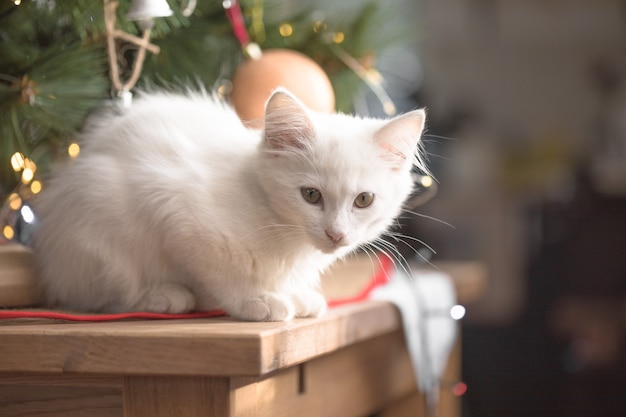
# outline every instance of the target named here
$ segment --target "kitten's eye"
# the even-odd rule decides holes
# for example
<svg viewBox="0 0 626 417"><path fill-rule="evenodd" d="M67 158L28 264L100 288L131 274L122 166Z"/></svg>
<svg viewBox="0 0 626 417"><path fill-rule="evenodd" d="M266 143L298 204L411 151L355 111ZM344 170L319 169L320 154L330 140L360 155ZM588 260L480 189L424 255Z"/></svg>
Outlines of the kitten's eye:
<svg viewBox="0 0 626 417"><path fill-rule="evenodd" d="M315 204L319 202L321 198L321 192L318 190L314 188L301 188L301 194L304 199L308 202L312 204Z"/></svg>
<svg viewBox="0 0 626 417"><path fill-rule="evenodd" d="M374 199L374 194L370 192L363 192L358 195L354 201L354 204L359 208L365 208L371 205Z"/></svg>

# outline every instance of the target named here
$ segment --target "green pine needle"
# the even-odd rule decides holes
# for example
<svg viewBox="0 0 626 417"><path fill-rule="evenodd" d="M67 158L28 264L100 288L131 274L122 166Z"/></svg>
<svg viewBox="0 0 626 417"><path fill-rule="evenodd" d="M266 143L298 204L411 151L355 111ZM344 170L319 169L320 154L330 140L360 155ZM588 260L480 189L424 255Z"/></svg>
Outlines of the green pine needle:
<svg viewBox="0 0 626 417"><path fill-rule="evenodd" d="M19 151L34 160L42 172L66 146L92 110L111 96L111 85L108 75L103 4L102 0L45 1L23 0L18 8L12 1L0 1L0 198L14 187L20 177L10 169L10 156ZM316 60L328 73L335 90L337 108L344 112L350 112L352 99L363 83L333 51L333 34L341 32L346 36L340 47L355 59L373 56L403 37L400 31L384 29L395 25L384 24L390 18L388 8L373 0L362 3L338 4L344 11L326 13L314 10L309 2L280 0L241 0L247 27L251 27L252 12L263 8L263 37L258 40L262 49L291 48L304 53ZM205 88L212 89L218 81L229 78L243 59L241 48L226 17L220 1L199 1L192 16L184 16L182 10L189 2L168 0L173 16L155 19L150 40L161 48L160 55L147 54L139 86L161 85L171 87L203 84ZM119 0L116 28L139 36L142 30L137 23L125 19L132 0ZM295 28L292 36L284 37L279 32L280 25L287 22ZM132 46L122 54L132 63L137 51ZM314 30L314 24L322 18L324 30ZM121 67L123 78L129 70Z"/></svg>

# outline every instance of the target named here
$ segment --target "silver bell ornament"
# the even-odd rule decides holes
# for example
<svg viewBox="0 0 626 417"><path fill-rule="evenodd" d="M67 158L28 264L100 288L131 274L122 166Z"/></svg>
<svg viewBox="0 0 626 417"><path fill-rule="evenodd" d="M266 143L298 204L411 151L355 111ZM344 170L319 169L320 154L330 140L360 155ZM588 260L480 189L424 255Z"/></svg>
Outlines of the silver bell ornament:
<svg viewBox="0 0 626 417"><path fill-rule="evenodd" d="M171 16L173 13L166 0L132 0L131 6L126 16L127 19L133 21L138 21L140 25L144 28L152 27L154 22L153 18Z"/></svg>

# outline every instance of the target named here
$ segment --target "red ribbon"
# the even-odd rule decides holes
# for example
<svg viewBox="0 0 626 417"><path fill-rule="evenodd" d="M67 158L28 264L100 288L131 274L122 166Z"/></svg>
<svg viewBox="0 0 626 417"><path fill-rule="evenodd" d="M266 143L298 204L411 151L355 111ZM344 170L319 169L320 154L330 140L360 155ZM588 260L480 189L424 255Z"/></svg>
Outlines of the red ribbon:
<svg viewBox="0 0 626 417"><path fill-rule="evenodd" d="M203 312L197 312L178 314L152 313L150 312L137 312L110 314L99 314L89 315L65 313L50 311L31 311L9 310L0 310L0 319L21 319L25 318L48 319L72 321L97 322L112 321L127 319L150 319L154 320L175 319L193 319L225 316L226 312L219 310L215 310Z"/></svg>
<svg viewBox="0 0 626 417"><path fill-rule="evenodd" d="M0 310L0 320L5 319L50 319L83 322L102 322L129 319L146 319L151 320L178 319L192 319L216 317L228 315L223 310L216 310L178 314L153 313L149 312L135 312L112 314L79 314L65 313L53 311L21 310ZM329 300L327 305L331 308L339 306L363 301L368 299L372 291L376 288L385 284L393 273L394 267L392 260L387 256L383 254L379 259L379 267L369 284L354 296Z"/></svg>
<svg viewBox="0 0 626 417"><path fill-rule="evenodd" d="M328 301L328 306L331 308L346 304L354 303L364 301L368 299L372 291L388 282L394 270L394 266L393 262L389 256L383 253L378 259L379 261L379 268L376 273L372 278L368 285L355 295L350 297L332 299Z"/></svg>
<svg viewBox="0 0 626 417"><path fill-rule="evenodd" d="M243 49L250 43L250 39L247 31L245 25L241 8L237 0L224 0L223 5L227 17L233 29L234 33Z"/></svg>

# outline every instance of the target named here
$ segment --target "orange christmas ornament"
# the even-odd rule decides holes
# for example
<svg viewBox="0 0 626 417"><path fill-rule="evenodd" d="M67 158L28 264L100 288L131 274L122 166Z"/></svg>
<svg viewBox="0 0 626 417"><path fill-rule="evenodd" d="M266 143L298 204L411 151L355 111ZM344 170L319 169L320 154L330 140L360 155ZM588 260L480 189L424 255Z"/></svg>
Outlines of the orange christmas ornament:
<svg viewBox="0 0 626 417"><path fill-rule="evenodd" d="M251 42L244 24L242 13L237 0L226 0L222 3L235 35L244 50L250 58L237 69L232 79L232 90L229 98L240 118L249 126L259 128L263 127L263 120L265 105L273 90L279 87L283 87L287 89L311 109L315 111L329 113L335 111L335 98L331 83L325 72L314 60L299 52L287 49L273 49L262 52L256 44Z"/></svg>
<svg viewBox="0 0 626 417"><path fill-rule="evenodd" d="M240 118L250 126L259 128L263 126L264 107L273 90L280 86L287 89L305 104L309 108L315 111L327 113L333 112L335 108L335 99L333 90L330 80L322 68L313 60L307 56L296 51L285 49L272 49L264 52L257 59L249 59L238 68L232 79L231 101Z"/></svg>

